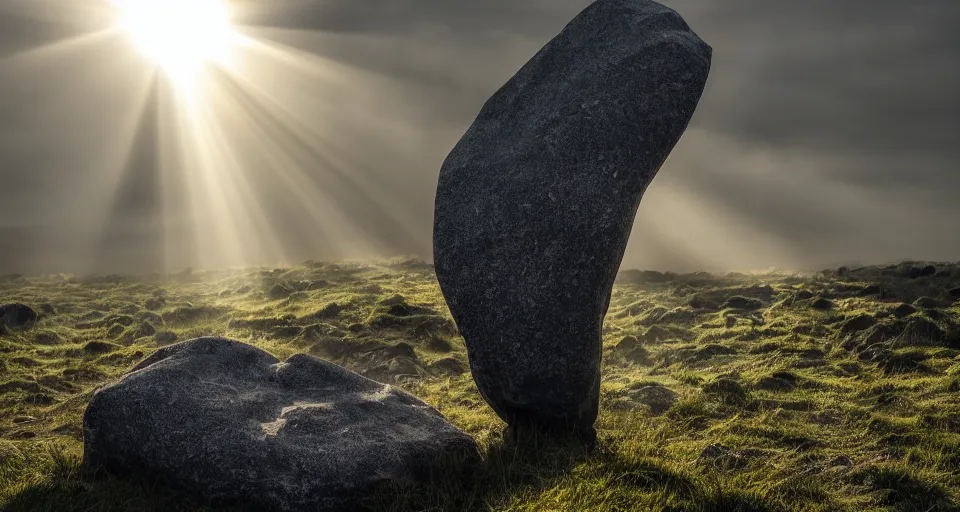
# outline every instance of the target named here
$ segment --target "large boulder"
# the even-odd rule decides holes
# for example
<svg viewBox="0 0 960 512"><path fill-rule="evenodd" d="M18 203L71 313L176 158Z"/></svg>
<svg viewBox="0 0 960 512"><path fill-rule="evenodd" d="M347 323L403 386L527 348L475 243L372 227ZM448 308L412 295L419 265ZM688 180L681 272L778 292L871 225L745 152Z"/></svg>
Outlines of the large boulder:
<svg viewBox="0 0 960 512"><path fill-rule="evenodd" d="M91 470L104 470L115 475L136 475L161 481L214 502L239 502L270 510L351 510L380 485L424 479L435 462L472 461L479 454L474 440L448 423L434 408L404 392L365 378L329 362L301 354L282 362L256 347L222 338L200 338L160 349L116 383L101 389L93 396L84 416L84 464Z"/></svg>
<svg viewBox="0 0 960 512"><path fill-rule="evenodd" d="M22 331L32 329L38 320L38 313L30 307L26 305L17 303L0 305L0 333L4 326L8 329L14 331Z"/></svg>
<svg viewBox="0 0 960 512"><path fill-rule="evenodd" d="M592 3L491 98L441 167L435 208L434 251L436 270L444 296L467 344L471 369L483 397L507 423L591 433L598 410L601 323L642 195L685 130L701 96L710 68L711 50L673 10L648 0L599 0Z"/></svg>

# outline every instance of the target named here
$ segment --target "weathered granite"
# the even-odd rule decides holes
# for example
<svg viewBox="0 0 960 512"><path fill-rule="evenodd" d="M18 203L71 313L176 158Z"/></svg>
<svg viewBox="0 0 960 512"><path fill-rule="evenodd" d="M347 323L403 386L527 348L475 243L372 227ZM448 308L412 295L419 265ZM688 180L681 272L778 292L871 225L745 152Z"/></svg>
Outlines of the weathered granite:
<svg viewBox="0 0 960 512"><path fill-rule="evenodd" d="M710 66L711 50L673 10L647 0L599 0L591 4L490 99L442 166L435 205L434 256L440 286L468 347L471 369L484 398L507 423L590 432L598 411L601 324L641 197L687 126L703 92Z"/></svg>
<svg viewBox="0 0 960 512"><path fill-rule="evenodd" d="M239 503L269 510L351 510L380 485L424 478L439 459L468 461L479 456L474 440L448 423L434 408L404 392L365 378L329 362L300 354L281 362L259 348L223 338L200 338L160 349L117 382L96 392L84 415L84 464L91 470L103 470L121 477L131 475L160 480L214 502Z"/></svg>

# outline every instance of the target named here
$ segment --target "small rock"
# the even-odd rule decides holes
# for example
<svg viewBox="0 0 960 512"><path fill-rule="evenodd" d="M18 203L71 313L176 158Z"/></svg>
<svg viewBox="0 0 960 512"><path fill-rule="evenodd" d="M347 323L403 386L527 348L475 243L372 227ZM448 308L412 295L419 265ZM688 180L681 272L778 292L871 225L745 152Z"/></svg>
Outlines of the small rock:
<svg viewBox="0 0 960 512"><path fill-rule="evenodd" d="M25 331L33 328L38 319L38 313L28 306L20 303L14 303L12 304L0 305L0 322L8 329L12 331Z"/></svg>
<svg viewBox="0 0 960 512"><path fill-rule="evenodd" d="M659 319L658 323L669 324L687 325L695 321L697 314L693 311L686 308L676 308L663 314Z"/></svg>
<svg viewBox="0 0 960 512"><path fill-rule="evenodd" d="M877 319L871 315L861 314L845 321L841 328L841 334L845 335L863 331L877 324Z"/></svg>
<svg viewBox="0 0 960 512"><path fill-rule="evenodd" d="M830 461L829 466L834 467L849 467L853 465L853 462L851 458L847 456L842 455L837 457Z"/></svg>
<svg viewBox="0 0 960 512"><path fill-rule="evenodd" d="M903 318L911 315L917 312L917 308L913 306L906 304L901 304L893 310L893 315L898 318Z"/></svg>
<svg viewBox="0 0 960 512"><path fill-rule="evenodd" d="M120 324L114 324L107 330L107 336L111 338L117 338L125 332L125 328Z"/></svg>
<svg viewBox="0 0 960 512"><path fill-rule="evenodd" d="M155 334L154 339L156 344L162 346L171 344L177 341L177 335L172 331L162 331Z"/></svg>
<svg viewBox="0 0 960 512"><path fill-rule="evenodd" d="M383 486L425 482L440 458L480 461L475 441L448 423L433 407L400 390L372 381L331 363L301 354L282 362L258 348L222 338L203 338L159 349L119 381L95 392L83 417L84 464L87 470L101 469L122 478L130 476L133 467L140 478L161 479L208 502L243 503L256 509L286 511L303 510L332 511L360 509L364 499Z"/></svg>
<svg viewBox="0 0 960 512"><path fill-rule="evenodd" d="M812 292L808 290L801 290L796 293L796 299L801 300L805 300L813 298L814 296L813 292Z"/></svg>
<svg viewBox="0 0 960 512"><path fill-rule="evenodd" d="M929 297L925 296L919 298L914 301L913 305L918 308L936 308L940 306L940 302L936 299Z"/></svg>
<svg viewBox="0 0 960 512"><path fill-rule="evenodd" d="M333 302L328 304L314 314L315 317L321 319L329 319L336 318L346 308L335 302Z"/></svg>
<svg viewBox="0 0 960 512"><path fill-rule="evenodd" d="M464 373L468 370L467 366L460 360L454 357L445 357L434 362L429 365L430 370L436 373L451 375L460 375Z"/></svg>
<svg viewBox="0 0 960 512"><path fill-rule="evenodd" d="M153 336L157 333L157 329L149 322L144 322L146 323L141 324L135 333L134 337L136 338Z"/></svg>
<svg viewBox="0 0 960 512"><path fill-rule="evenodd" d="M960 288L955 288L948 291L949 295L954 298L960 298Z"/></svg>
<svg viewBox="0 0 960 512"><path fill-rule="evenodd" d="M91 341L84 345L82 350L86 353L96 355L109 353L122 348L116 344L99 341Z"/></svg>
<svg viewBox="0 0 960 512"><path fill-rule="evenodd" d="M828 299L821 297L811 303L811 308L818 310L828 310L832 309L834 305L832 301Z"/></svg>
<svg viewBox="0 0 960 512"><path fill-rule="evenodd" d="M948 338L947 333L936 323L926 318L920 317L915 317L910 319L897 339L897 345L918 346L936 346L944 344Z"/></svg>
<svg viewBox="0 0 960 512"><path fill-rule="evenodd" d="M665 315L668 311L667 309L661 306L656 306L645 313L644 316L637 320L635 324L640 326L649 327L658 323L663 315Z"/></svg>
<svg viewBox="0 0 960 512"><path fill-rule="evenodd" d="M62 341L61 336L57 333L53 331L41 331L36 333L34 337L34 341L38 344L47 345L54 345L58 344Z"/></svg>
<svg viewBox="0 0 960 512"><path fill-rule="evenodd" d="M293 291L288 288L278 283L274 285L267 289L266 294L268 298L275 300L283 299L289 297Z"/></svg>
<svg viewBox="0 0 960 512"><path fill-rule="evenodd" d="M624 336L615 346L615 350L619 352L628 352L633 350L641 346L641 342L634 336Z"/></svg>
<svg viewBox="0 0 960 512"><path fill-rule="evenodd" d="M647 406L653 415L660 415L667 411L677 400L679 396L677 393L661 385L646 385L631 390L627 393L629 398L634 402Z"/></svg>
<svg viewBox="0 0 960 512"><path fill-rule="evenodd" d="M162 316L154 312L150 311L143 311L136 315L136 320L143 322L147 322L155 326L162 326L164 323Z"/></svg>
<svg viewBox="0 0 960 512"><path fill-rule="evenodd" d="M905 275L910 279L917 279L921 277L922 269L921 267L914 266L910 266L905 268Z"/></svg>
<svg viewBox="0 0 960 512"><path fill-rule="evenodd" d="M13 418L12 423L15 425L37 422L38 420L36 417L28 416L17 416Z"/></svg>
<svg viewBox="0 0 960 512"><path fill-rule="evenodd" d="M718 378L703 386L703 390L706 394L715 396L721 400L724 404L731 405L742 405L746 403L748 396L746 391L741 384L734 380L729 378Z"/></svg>
<svg viewBox="0 0 960 512"><path fill-rule="evenodd" d="M147 299L144 303L145 309L155 311L161 309L165 305L166 301L163 297L154 297L153 298Z"/></svg>
<svg viewBox="0 0 960 512"><path fill-rule="evenodd" d="M936 267L932 265L928 265L921 268L919 273L919 277L925 277L934 276L938 273Z"/></svg>
<svg viewBox="0 0 960 512"><path fill-rule="evenodd" d="M758 300L740 296L729 297L722 307L724 308L728 308L744 310L754 310L763 308L763 303Z"/></svg>

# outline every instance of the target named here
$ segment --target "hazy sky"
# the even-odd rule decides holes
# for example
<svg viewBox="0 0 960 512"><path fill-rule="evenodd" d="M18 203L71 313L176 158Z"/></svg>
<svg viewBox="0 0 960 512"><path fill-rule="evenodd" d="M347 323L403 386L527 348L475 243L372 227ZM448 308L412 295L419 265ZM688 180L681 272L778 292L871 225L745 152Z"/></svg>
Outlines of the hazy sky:
<svg viewBox="0 0 960 512"><path fill-rule="evenodd" d="M240 31L256 43L239 51L233 71L211 73L201 91L189 98L160 78L124 34L95 32L113 24L112 13L96 0L0 0L0 272L131 271L399 254L416 254L430 260L433 199L440 164L489 96L589 2L576 0L243 0L235 3ZM667 0L714 49L712 75L691 126L643 198L623 267L715 271L779 267L807 269L850 263L883 263L903 259L960 260L960 1L810 0L803 2Z"/></svg>

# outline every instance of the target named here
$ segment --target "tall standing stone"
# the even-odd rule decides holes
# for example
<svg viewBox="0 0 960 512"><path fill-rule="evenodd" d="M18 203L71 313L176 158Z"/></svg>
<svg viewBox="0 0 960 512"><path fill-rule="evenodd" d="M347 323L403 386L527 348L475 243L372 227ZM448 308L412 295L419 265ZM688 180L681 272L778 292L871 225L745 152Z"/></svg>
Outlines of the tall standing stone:
<svg viewBox="0 0 960 512"><path fill-rule="evenodd" d="M443 294L467 344L472 373L485 400L511 425L591 433L598 413L602 320L642 195L686 128L705 88L712 52L675 11L649 0L598 0L585 9L485 104L478 117L442 165L436 200L434 242L436 270Z"/></svg>

